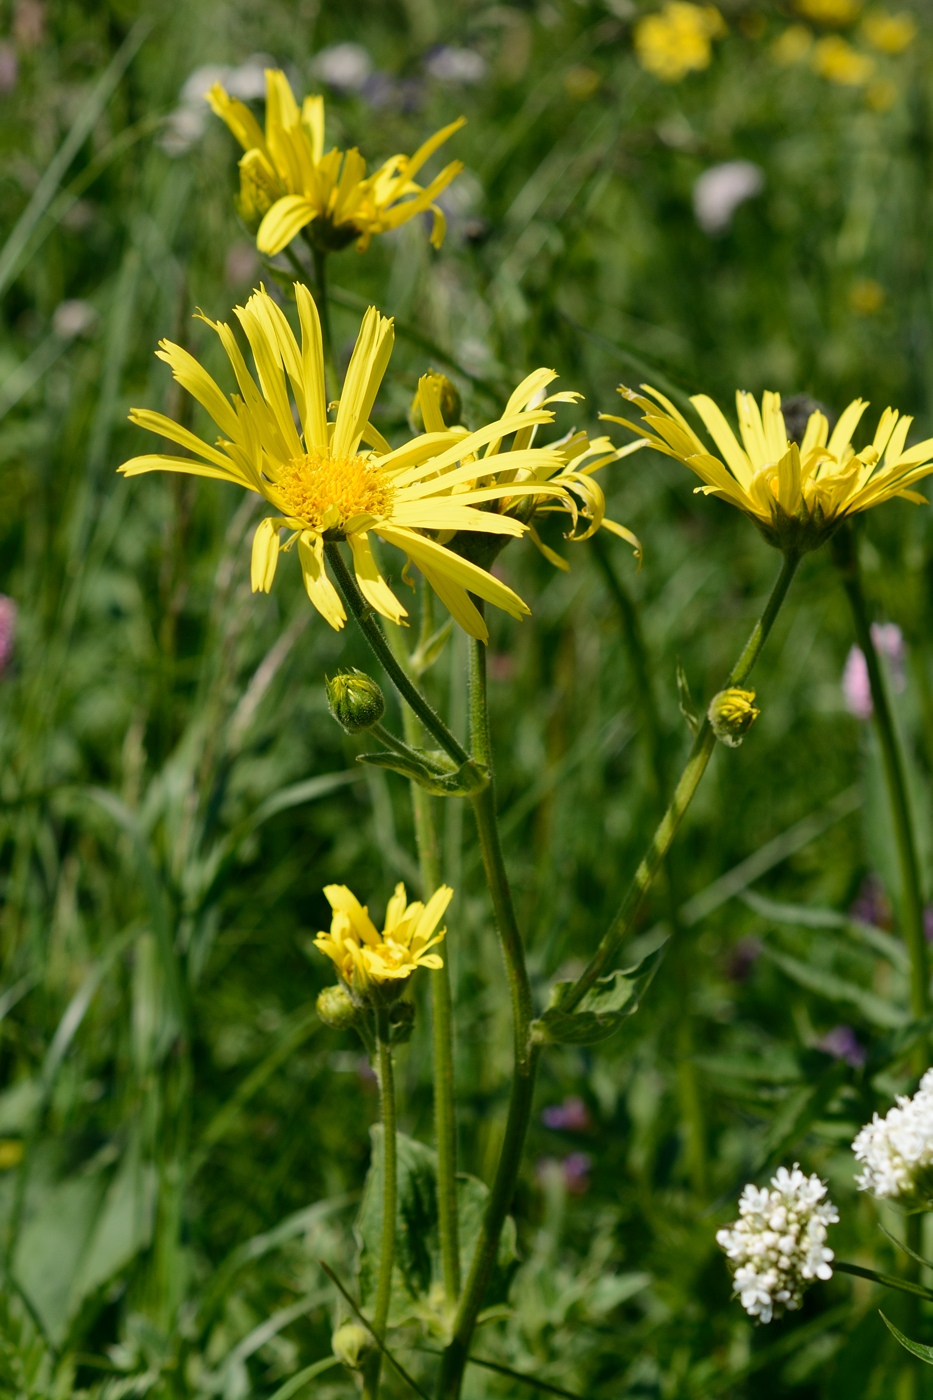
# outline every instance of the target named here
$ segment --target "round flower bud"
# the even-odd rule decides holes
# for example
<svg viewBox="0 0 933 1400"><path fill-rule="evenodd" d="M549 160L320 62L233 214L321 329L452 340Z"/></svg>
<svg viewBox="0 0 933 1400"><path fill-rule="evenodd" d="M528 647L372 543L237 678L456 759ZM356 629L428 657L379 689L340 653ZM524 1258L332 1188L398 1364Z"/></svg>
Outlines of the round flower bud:
<svg viewBox="0 0 933 1400"><path fill-rule="evenodd" d="M741 744L745 734L761 712L754 706L755 692L737 687L730 687L718 693L711 702L708 711L708 718L716 738L730 747L737 747Z"/></svg>
<svg viewBox="0 0 933 1400"><path fill-rule="evenodd" d="M373 1345L371 1336L363 1326L356 1322L346 1322L335 1331L332 1337L332 1350L335 1357L350 1369L360 1369L371 1350Z"/></svg>
<svg viewBox="0 0 933 1400"><path fill-rule="evenodd" d="M462 414L462 404L460 392L455 384L443 374L430 368L425 377L438 395L440 409L445 425L450 426L460 422ZM409 422L414 432L424 432L424 423L419 394L417 392L409 409Z"/></svg>
<svg viewBox="0 0 933 1400"><path fill-rule="evenodd" d="M336 1030L348 1029L355 1026L359 1015L359 1011L346 988L340 984L326 987L318 996L316 1006L321 1020L329 1027Z"/></svg>
<svg viewBox="0 0 933 1400"><path fill-rule="evenodd" d="M348 733L355 734L368 729L380 721L385 713L385 702L382 690L375 681L361 671L353 669L326 680L327 699L331 714Z"/></svg>

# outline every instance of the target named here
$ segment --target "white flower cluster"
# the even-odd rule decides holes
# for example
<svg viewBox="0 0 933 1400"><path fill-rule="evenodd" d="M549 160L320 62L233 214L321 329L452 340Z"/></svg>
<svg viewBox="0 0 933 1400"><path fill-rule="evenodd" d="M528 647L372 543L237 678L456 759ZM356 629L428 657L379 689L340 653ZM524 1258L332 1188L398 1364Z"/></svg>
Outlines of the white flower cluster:
<svg viewBox="0 0 933 1400"><path fill-rule="evenodd" d="M928 1069L922 1078L919 1089L913 1097L898 1096L897 1105L882 1118L875 1112L871 1122L860 1130L852 1145L856 1159L864 1164L864 1169L856 1178L857 1186L881 1198L896 1199L907 1205L931 1207L933 1203L933 1069Z"/></svg>
<svg viewBox="0 0 933 1400"><path fill-rule="evenodd" d="M827 1226L839 1220L837 1209L826 1197L827 1188L816 1175L806 1176L796 1163L792 1172L781 1166L772 1179L772 1190L747 1184L739 1201L740 1219L730 1227L719 1230L715 1239L727 1254L733 1271L735 1291L747 1313L765 1323L799 1307L806 1287L815 1280L828 1280L832 1275L833 1250L826 1248Z"/></svg>

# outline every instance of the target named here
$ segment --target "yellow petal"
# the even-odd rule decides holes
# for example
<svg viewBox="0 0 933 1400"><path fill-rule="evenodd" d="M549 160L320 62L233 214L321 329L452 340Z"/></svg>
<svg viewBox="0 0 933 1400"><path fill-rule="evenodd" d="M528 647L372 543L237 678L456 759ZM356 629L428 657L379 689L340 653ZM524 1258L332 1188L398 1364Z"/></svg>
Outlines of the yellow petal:
<svg viewBox="0 0 933 1400"><path fill-rule="evenodd" d="M338 410L331 451L335 457L349 457L356 452L390 359L394 341L393 321L381 316L375 307L370 307L365 314L347 372Z"/></svg>
<svg viewBox="0 0 933 1400"><path fill-rule="evenodd" d="M279 522L270 516L260 522L254 534L251 558L251 585L253 591L270 592L276 571L279 551Z"/></svg>
<svg viewBox="0 0 933 1400"><path fill-rule="evenodd" d="M276 255L309 223L317 216L319 210L311 200L302 195L287 195L275 202L265 215L257 233L257 249L270 257Z"/></svg>
<svg viewBox="0 0 933 1400"><path fill-rule="evenodd" d="M255 148L266 151L266 143L261 128L249 108L236 99L229 96L220 83L215 83L205 96L215 114L221 118L244 150Z"/></svg>
<svg viewBox="0 0 933 1400"><path fill-rule="evenodd" d="M346 615L340 596L326 575L323 560L323 543L320 537L313 537L307 530L298 537L298 552L304 583L310 601L334 630L342 630L346 620Z"/></svg>
<svg viewBox="0 0 933 1400"><path fill-rule="evenodd" d="M376 610L396 624L400 624L408 616L407 611L396 597L380 573L365 532L347 534L347 539L353 558L356 580L364 597Z"/></svg>

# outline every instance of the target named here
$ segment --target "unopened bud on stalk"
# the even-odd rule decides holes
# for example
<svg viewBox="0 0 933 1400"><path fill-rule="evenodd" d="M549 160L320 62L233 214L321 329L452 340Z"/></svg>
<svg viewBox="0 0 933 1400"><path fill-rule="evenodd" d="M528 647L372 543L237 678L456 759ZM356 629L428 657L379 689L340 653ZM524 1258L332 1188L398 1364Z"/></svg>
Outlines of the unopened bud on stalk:
<svg viewBox="0 0 933 1400"><path fill-rule="evenodd" d="M413 431L418 432L425 431L424 411L421 399L422 391L429 393L435 398L445 426L450 426L460 422L462 415L462 402L460 393L456 385L445 375L431 368L419 383L419 389L412 401L409 411L409 421Z"/></svg>
<svg viewBox="0 0 933 1400"><path fill-rule="evenodd" d="M325 682L329 708L333 716L346 732L354 734L367 730L380 721L385 713L385 702L382 690L377 683L364 673L355 669L340 673Z"/></svg>
<svg viewBox="0 0 933 1400"><path fill-rule="evenodd" d="M739 747L746 733L761 712L754 706L755 692L737 687L730 687L718 693L711 702L708 711L708 718L716 738L730 747Z"/></svg>
<svg viewBox="0 0 933 1400"><path fill-rule="evenodd" d="M332 1350L335 1357L350 1369L360 1369L372 1348L372 1338L365 1328L357 1322L348 1322L337 1328L332 1337Z"/></svg>
<svg viewBox="0 0 933 1400"><path fill-rule="evenodd" d="M355 1026L360 1013L345 986L339 984L325 988L318 996L316 1005L318 1014L325 1025L336 1030L348 1029Z"/></svg>

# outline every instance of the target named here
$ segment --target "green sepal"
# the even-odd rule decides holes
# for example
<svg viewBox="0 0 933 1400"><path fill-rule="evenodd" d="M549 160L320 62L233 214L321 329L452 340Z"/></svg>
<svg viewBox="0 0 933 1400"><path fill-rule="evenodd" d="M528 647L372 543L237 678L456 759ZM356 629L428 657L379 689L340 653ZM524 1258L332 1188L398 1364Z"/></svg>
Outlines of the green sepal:
<svg viewBox="0 0 933 1400"><path fill-rule="evenodd" d="M689 683L682 665L678 660L676 675L679 708L690 729L695 737L701 724L700 716L690 690Z"/></svg>
<svg viewBox="0 0 933 1400"><path fill-rule="evenodd" d="M548 1007L534 1023L533 1034L537 1040L563 1044L591 1044L607 1039L620 1027L623 1021L637 1011L641 998L653 979L666 952L667 939L664 944L631 968L617 970L598 980L572 1011L562 1011L562 1003L576 985L573 981L558 982L552 988Z"/></svg>
<svg viewBox="0 0 933 1400"><path fill-rule="evenodd" d="M481 791L488 785L489 777L486 769L472 760L468 760L458 768L443 765L445 757L440 751L430 752L419 750L419 757L391 752L362 754L357 756L357 762L396 772L414 782L433 795L445 797L469 797Z"/></svg>

